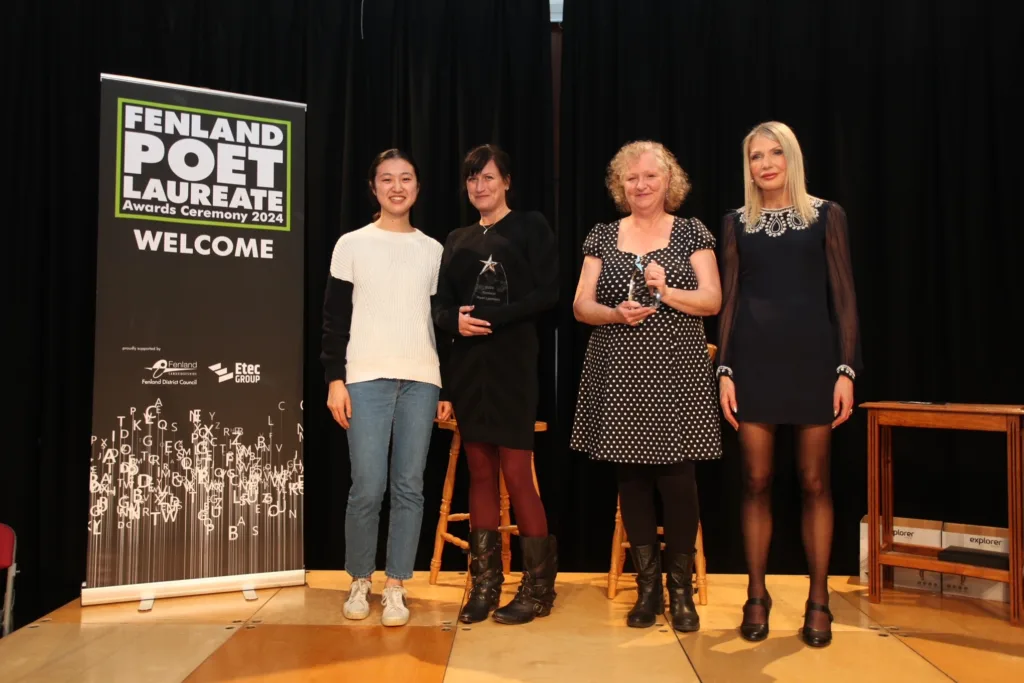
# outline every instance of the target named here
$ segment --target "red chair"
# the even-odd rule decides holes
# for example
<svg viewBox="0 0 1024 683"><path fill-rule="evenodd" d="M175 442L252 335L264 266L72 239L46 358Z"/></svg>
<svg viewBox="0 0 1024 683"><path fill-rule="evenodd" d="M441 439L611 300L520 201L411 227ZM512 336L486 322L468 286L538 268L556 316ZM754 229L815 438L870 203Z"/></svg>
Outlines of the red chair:
<svg viewBox="0 0 1024 683"><path fill-rule="evenodd" d="M7 573L6 588L4 595L3 609L2 636L8 636L12 629L14 596L14 578L17 573L16 556L16 535L12 528L0 522L0 570L6 569Z"/></svg>

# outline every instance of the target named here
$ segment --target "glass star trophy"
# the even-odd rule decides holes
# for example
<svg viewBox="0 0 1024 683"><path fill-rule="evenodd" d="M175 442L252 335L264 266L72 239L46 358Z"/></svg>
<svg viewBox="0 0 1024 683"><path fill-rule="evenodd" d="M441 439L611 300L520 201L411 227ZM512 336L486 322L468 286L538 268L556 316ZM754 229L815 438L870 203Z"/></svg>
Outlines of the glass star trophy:
<svg viewBox="0 0 1024 683"><path fill-rule="evenodd" d="M635 301L646 307L659 308L661 303L661 296L660 292L654 291L646 285L646 281L645 270L640 256L636 255L628 284L628 293L627 300L631 301Z"/></svg>
<svg viewBox="0 0 1024 683"><path fill-rule="evenodd" d="M471 300L471 305L489 306L508 305L508 283L505 271L501 263L492 259L494 255L489 255L487 260L480 260L483 266L477 277Z"/></svg>

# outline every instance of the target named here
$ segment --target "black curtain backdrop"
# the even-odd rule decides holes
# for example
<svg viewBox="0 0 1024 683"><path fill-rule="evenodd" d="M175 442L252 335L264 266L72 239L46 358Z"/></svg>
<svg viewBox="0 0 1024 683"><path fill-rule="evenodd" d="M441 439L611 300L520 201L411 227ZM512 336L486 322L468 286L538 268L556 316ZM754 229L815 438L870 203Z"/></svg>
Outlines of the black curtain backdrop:
<svg viewBox="0 0 1024 683"><path fill-rule="evenodd" d="M537 440L538 476L565 571L602 571L608 567L615 498L612 471L566 449L587 331L570 316L583 236L595 222L616 216L603 186L604 166L623 142L646 136L665 141L691 175L695 189L680 213L699 217L717 234L721 214L742 202L740 140L752 124L772 117L791 123L804 146L812 193L841 202L850 218L867 368L857 387L857 398L1024 403L1015 332L1022 322L1020 277L1014 269L1022 243L1015 208L1017 130L1009 103L1024 42L1021 9L998 3L773 3L574 0L565 7L563 69L554 64L560 116L553 117L551 31L546 0L341 0L247 0L90 3L64 0L46 5L21 1L5 11L4 39L12 97L5 99L6 142L14 150L4 167L9 210L5 318L10 342L0 518L19 533L18 626L76 597L84 577L95 283L99 72L108 72L307 103L306 567L340 570L344 555L343 516L349 480L345 435L328 417L319 358L320 307L330 253L337 236L369 221L366 170L373 155L392 144L410 148L421 166L422 193L413 217L416 225L438 239L474 218L459 186L458 161L475 143L498 142L514 157L514 207L540 210L555 222L556 178L564 299L543 332L540 415L553 429ZM897 514L943 520L1006 525L1005 463L997 436L895 432ZM727 434L727 458L698 468L709 570L743 573L738 511L738 458L734 436ZM859 413L836 435L833 478L838 516L833 572L857 573L858 522L865 509L865 420ZM776 479L776 536L769 571L804 573L799 537L799 499L787 439L782 439ZM433 441L417 570L428 569L449 439L439 432ZM453 508L465 511L467 475L462 463ZM462 569L465 556L449 546L443 568Z"/></svg>
<svg viewBox="0 0 1024 683"><path fill-rule="evenodd" d="M1016 361L1022 315L1021 276L1015 269L1024 240L1013 210L1019 173L1019 127L1011 101L1020 82L1016 65L1024 58L1024 23L1019 5L988 3L842 2L790 0L770 3L713 0L680 2L591 0L566 3L561 103L560 220L564 296L571 297L582 258L579 245L594 223L618 216L602 184L606 164L622 144L641 137L661 141L675 153L693 181L693 192L678 213L700 218L717 236L723 214L743 203L741 139L759 121L777 119L792 125L804 150L810 193L840 202L849 214L866 368L856 384L856 400L910 400L1022 404L1024 372ZM896 515L1007 526L1005 438L993 435L894 430ZM739 451L734 431L723 421L727 444L724 461L697 466L708 572L745 573L739 522ZM836 516L832 573L857 574L860 518L866 513L866 418L861 410L833 436L832 477ZM583 563L598 568L605 557L615 494L610 471L579 458L565 465L565 479L589 482L560 521L563 530L587 528ZM771 573L806 573L800 537L800 505L790 433L781 433L776 449L775 534L768 568ZM578 376L589 331L563 306L560 333L560 423L569 425L572 413L572 385ZM709 341L716 342L717 319L706 319Z"/></svg>
<svg viewBox="0 0 1024 683"><path fill-rule="evenodd" d="M552 93L549 9L546 0L505 0L498 2L396 0L388 3L366 3L360 23L360 3L319 3L310 8L308 41L309 167L307 278L308 286L307 313L306 391L307 497L306 555L308 568L342 568L344 564L344 519L350 480L346 436L324 407L326 392L319 360L322 296L334 244L340 234L368 223L372 212L367 190L367 170L374 155L396 143L410 150L420 168L421 194L413 210L413 224L443 243L448 232L478 218L464 194L460 173L461 160L471 147L491 141L501 145L512 157L511 207L543 211L554 228L555 212ZM452 433L438 430L433 439L425 479L425 509L415 568L429 569ZM548 322L542 340L542 412L553 413L554 331ZM460 462L452 511L467 511L468 473L463 457ZM381 518L378 566L384 568L389 500L386 494ZM465 569L465 554L446 543L443 568ZM551 439L538 442L538 459L551 451ZM453 523L451 531L466 538L467 523Z"/></svg>
<svg viewBox="0 0 1024 683"><path fill-rule="evenodd" d="M247 0L90 3L70 0L42 5L19 1L4 22L12 83L5 108L15 122L4 130L14 149L8 199L15 212L7 230L15 248L8 253L5 316L14 348L8 366L12 379L3 432L11 437L3 453L4 486L0 495L0 518L19 534L16 622L19 627L77 596L85 574L95 281L99 74L105 72L307 103L307 266L305 396L306 567L340 570L344 560L344 509L350 478L345 434L329 417L319 353L322 298L331 252L339 235L368 223L372 212L365 179L371 159L392 145L409 148L420 166L422 189L413 217L416 226L442 242L449 231L476 219L461 190L460 161L471 146L492 141L503 146L514 160L512 207L542 211L554 226L555 199L549 7L546 0L375 0ZM451 433L437 433L426 478L426 510L416 569L428 569ZM553 329L544 335L544 409L553 413ZM455 501L457 509L465 509L467 473L463 462ZM449 545L445 569L465 568L463 553ZM388 517L382 514L379 562L383 566ZM465 535L465 523L452 529Z"/></svg>

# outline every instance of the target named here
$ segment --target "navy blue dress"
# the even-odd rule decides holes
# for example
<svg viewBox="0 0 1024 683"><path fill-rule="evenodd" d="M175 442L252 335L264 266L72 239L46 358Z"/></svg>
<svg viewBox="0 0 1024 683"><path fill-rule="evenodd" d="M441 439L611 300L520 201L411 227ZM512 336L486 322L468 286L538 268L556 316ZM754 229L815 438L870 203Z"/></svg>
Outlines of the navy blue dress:
<svg viewBox="0 0 1024 683"><path fill-rule="evenodd" d="M845 211L837 204L812 197L813 220L805 222L793 208L764 209L755 223L748 223L742 209L728 213L723 222L720 259L723 287L723 305L719 320L719 373L731 374L735 385L738 421L771 424L811 425L830 424L833 420L833 393L839 372L855 376L861 365L858 320Z"/></svg>

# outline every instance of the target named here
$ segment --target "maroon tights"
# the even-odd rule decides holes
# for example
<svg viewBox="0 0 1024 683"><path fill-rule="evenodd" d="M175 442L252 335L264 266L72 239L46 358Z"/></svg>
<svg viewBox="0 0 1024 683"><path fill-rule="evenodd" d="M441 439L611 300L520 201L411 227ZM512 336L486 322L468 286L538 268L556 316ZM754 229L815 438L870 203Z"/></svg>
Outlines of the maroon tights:
<svg viewBox="0 0 1024 683"><path fill-rule="evenodd" d="M548 533L546 516L543 504L534 486L530 451L512 449L485 443L474 442L465 444L470 474L469 504L472 528L476 530L497 530L500 523L499 496L499 467L503 474L520 535L526 537L546 537Z"/></svg>

